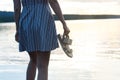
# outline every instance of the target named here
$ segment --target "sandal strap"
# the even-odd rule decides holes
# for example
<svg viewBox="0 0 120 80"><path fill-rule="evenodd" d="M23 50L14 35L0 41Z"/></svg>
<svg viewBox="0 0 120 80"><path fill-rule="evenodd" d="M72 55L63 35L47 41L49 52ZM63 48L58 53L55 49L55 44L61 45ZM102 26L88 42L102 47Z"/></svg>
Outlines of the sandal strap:
<svg viewBox="0 0 120 80"><path fill-rule="evenodd" d="M63 39L62 40L64 44L71 45L72 43L72 39L69 39L69 35L63 35Z"/></svg>

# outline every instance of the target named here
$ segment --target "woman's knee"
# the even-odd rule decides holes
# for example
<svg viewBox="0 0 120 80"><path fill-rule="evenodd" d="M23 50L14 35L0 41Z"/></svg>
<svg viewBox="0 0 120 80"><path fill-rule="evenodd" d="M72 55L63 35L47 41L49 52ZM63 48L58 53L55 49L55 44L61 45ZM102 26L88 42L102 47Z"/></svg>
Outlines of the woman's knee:
<svg viewBox="0 0 120 80"><path fill-rule="evenodd" d="M35 52L30 52L28 53L30 58L30 62L37 63L37 53Z"/></svg>
<svg viewBox="0 0 120 80"><path fill-rule="evenodd" d="M37 64L38 68L47 68L49 63L50 53L51 52L41 52L37 53Z"/></svg>

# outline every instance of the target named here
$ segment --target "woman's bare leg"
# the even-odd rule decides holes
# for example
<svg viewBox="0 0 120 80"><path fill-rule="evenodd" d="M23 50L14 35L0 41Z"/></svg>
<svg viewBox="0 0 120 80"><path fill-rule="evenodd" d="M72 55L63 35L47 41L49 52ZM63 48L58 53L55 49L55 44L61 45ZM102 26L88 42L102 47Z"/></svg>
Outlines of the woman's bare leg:
<svg viewBox="0 0 120 80"><path fill-rule="evenodd" d="M36 70L37 58L37 53L35 52L29 52L28 55L29 53L30 61L28 65L27 72L27 76L26 74L27 78L26 76L27 79L25 80L35 80Z"/></svg>
<svg viewBox="0 0 120 80"><path fill-rule="evenodd" d="M37 62L38 72L38 76L37 80L48 80L48 68L50 55L50 52L37 52Z"/></svg>

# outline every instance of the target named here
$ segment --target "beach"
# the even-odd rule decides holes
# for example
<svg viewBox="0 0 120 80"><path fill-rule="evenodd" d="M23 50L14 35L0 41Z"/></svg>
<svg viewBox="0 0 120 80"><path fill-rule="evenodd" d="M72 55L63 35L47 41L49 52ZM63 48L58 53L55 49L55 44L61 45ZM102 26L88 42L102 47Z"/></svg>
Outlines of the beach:
<svg viewBox="0 0 120 80"><path fill-rule="evenodd" d="M70 33L70 37L73 41L72 45L70 46L73 50L73 58L71 58L67 57L65 53L62 51L61 46L57 49L51 52L50 62L49 67L49 80L120 80L120 51L120 19L87 19L83 20L66 20L67 23L71 31ZM25 52L20 53L18 49L18 43L14 41L15 27L15 23L13 22L11 23L0 23L0 80L24 80L27 78L25 77L26 73L27 65L29 61L29 57L27 53ZM63 4L62 0L60 2L60 3L63 9L62 9L64 14L112 14L119 15L120 13L120 9L119 2L111 0L106 0L106 2L102 1L95 2L95 0L93 0L90 2L86 0L85 1L81 0L81 2L76 2L72 3L71 0L67 6L67 2L66 0ZM63 32L62 24L58 21L55 21L57 30L57 34L62 34ZM1 10L5 10L7 11L6 7L3 9L0 7ZM9 10L11 11L14 9L10 8ZM76 6L70 6L72 5L70 4L74 5Z"/></svg>

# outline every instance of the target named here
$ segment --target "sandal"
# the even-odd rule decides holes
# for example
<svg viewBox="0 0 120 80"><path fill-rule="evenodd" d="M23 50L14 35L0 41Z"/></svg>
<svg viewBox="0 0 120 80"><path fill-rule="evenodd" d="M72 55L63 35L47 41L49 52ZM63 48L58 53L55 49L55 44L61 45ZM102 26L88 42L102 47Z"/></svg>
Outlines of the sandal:
<svg viewBox="0 0 120 80"><path fill-rule="evenodd" d="M72 40L68 38L70 37L67 35L63 35L63 43L68 44L66 45L71 45L72 44Z"/></svg>
<svg viewBox="0 0 120 80"><path fill-rule="evenodd" d="M68 38L70 37L68 36L64 36L66 35L60 36L62 35L58 34L58 39L60 43L63 50L68 57L72 58L73 56L72 51L73 50L69 48L69 44L70 46L72 44L72 40Z"/></svg>

